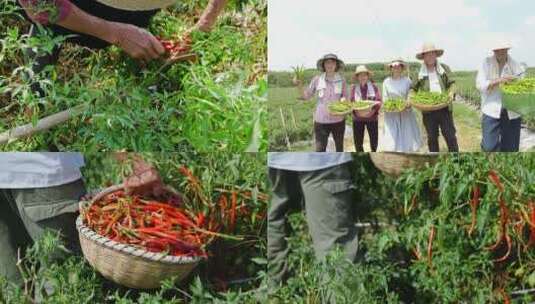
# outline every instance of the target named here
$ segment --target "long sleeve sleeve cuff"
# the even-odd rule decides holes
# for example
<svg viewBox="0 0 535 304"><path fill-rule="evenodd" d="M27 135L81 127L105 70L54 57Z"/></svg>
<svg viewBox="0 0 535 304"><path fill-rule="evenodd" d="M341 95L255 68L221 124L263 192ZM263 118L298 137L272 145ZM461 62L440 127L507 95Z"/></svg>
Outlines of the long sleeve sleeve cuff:
<svg viewBox="0 0 535 304"><path fill-rule="evenodd" d="M33 0L19 0L21 4L31 19L38 23L43 25L54 24L63 21L71 13L73 4L68 0L51 0L47 1Z"/></svg>

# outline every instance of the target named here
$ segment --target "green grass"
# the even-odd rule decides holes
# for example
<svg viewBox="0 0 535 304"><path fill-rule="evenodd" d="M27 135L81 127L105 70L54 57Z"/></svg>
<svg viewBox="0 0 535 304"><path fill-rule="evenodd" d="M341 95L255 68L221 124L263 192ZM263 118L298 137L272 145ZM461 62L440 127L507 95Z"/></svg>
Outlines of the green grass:
<svg viewBox="0 0 535 304"><path fill-rule="evenodd" d="M286 136L289 137L290 143L294 143L298 141L310 140L312 135L312 117L316 102L312 100L305 102L297 100L298 94L296 88L278 88L270 87L268 91L268 124L270 127L270 134L269 139L270 147L270 151L286 150ZM285 122L286 128L283 127L283 119Z"/></svg>
<svg viewBox="0 0 535 304"><path fill-rule="evenodd" d="M266 24L267 4L265 0L231 1L212 32L208 34L195 32L193 36L193 49L200 57L196 64L178 64L162 70L162 62L152 62L143 69L116 47L98 51L91 51L68 45L63 51L58 65L35 77L45 88L48 97L40 100L33 95L21 70L29 66L23 59L22 50L30 46L41 52L45 52L61 41L50 39L45 33L40 39L28 39L25 35L29 24L12 10L14 0L0 2L3 30L0 39L3 46L0 54L0 132L22 125L82 103L91 105L81 116L41 134L0 147L0 149L24 151L56 149L62 150L105 151L124 149L134 151L176 151L187 149L202 151L230 151L234 152L266 150L267 140L265 101L267 92L267 81L265 77L267 28ZM156 14L149 28L151 32L165 38L177 35L192 26L206 1L184 1L179 5Z"/></svg>

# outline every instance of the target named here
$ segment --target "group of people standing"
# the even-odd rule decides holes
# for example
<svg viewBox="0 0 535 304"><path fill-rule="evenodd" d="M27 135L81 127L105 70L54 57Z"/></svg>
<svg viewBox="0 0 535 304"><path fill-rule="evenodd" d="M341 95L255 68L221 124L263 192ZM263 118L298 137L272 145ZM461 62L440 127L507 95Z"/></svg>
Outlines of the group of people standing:
<svg viewBox="0 0 535 304"><path fill-rule="evenodd" d="M382 151L411 152L419 151L423 144L421 133L414 111L410 106L400 112L385 112L384 117L384 129L379 139L378 114L384 100L401 99L408 102L410 95L420 91L447 94L450 101L454 100L456 95L455 81L451 77L451 69L445 64L437 60L444 54L444 50L436 47L431 43L425 43L416 55L417 59L423 61L415 81L411 80L406 74L408 64L401 59L394 60L386 65L391 75L385 79L380 90L373 80L373 72L363 65L357 67L353 77L354 84L349 87L340 71L344 69L344 62L334 54L328 54L317 60L317 68L321 73L313 78L307 88L302 87L302 81L294 78L294 83L300 92L300 100L308 100L317 95L317 104L314 115L315 151L325 153L328 141L328 136L332 134L337 152L344 152L345 116L330 114L327 108L330 103L345 99L352 101L367 100L376 102L369 115L360 116L355 110L352 115L354 144L357 152L364 152L364 138L366 129L370 140L370 150L376 153L380 139ZM494 55L485 59L478 72L476 88L481 92L482 128L481 150L491 152L513 152L519 150L521 118L518 114L504 109L502 105L500 85L510 82L523 76L525 69L508 55L511 45L503 44L493 48ZM451 105L437 110L422 112L422 120L427 136L428 152L439 152L439 137L441 133L450 152L459 152L459 148Z"/></svg>

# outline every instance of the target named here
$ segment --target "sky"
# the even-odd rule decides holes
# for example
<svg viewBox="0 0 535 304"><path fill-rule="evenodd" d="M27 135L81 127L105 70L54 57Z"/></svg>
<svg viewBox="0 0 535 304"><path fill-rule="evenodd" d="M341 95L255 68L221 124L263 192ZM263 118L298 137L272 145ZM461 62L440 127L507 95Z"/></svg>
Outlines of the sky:
<svg viewBox="0 0 535 304"><path fill-rule="evenodd" d="M491 47L499 41L505 41L512 44L511 56L519 62L524 62L531 66L535 66L535 1L530 0L371 0L268 0L268 62L269 70L289 70L292 66L301 65L311 68L322 55L333 52L347 63L384 62L401 56L404 60L416 61L415 55L425 41L433 42L437 47L445 49L445 55L439 59L456 70L476 70L481 64L484 58L491 54Z"/></svg>

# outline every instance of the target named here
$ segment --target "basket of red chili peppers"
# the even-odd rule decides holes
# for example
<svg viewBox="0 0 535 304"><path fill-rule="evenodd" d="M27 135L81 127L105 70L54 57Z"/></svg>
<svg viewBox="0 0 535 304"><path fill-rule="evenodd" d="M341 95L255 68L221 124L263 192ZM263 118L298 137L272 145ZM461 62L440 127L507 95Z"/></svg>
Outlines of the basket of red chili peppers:
<svg viewBox="0 0 535 304"><path fill-rule="evenodd" d="M182 208L181 204L173 201L158 201L134 195L130 196L126 194L121 186L113 186L98 194L89 202L80 202L80 214L76 223L84 256L92 266L105 277L117 283L131 288L148 289L159 287L162 280L172 277L182 280L192 271L201 260L207 256L204 248L212 236L209 230L203 229L203 216L197 216ZM186 198L181 195L182 200Z"/></svg>

